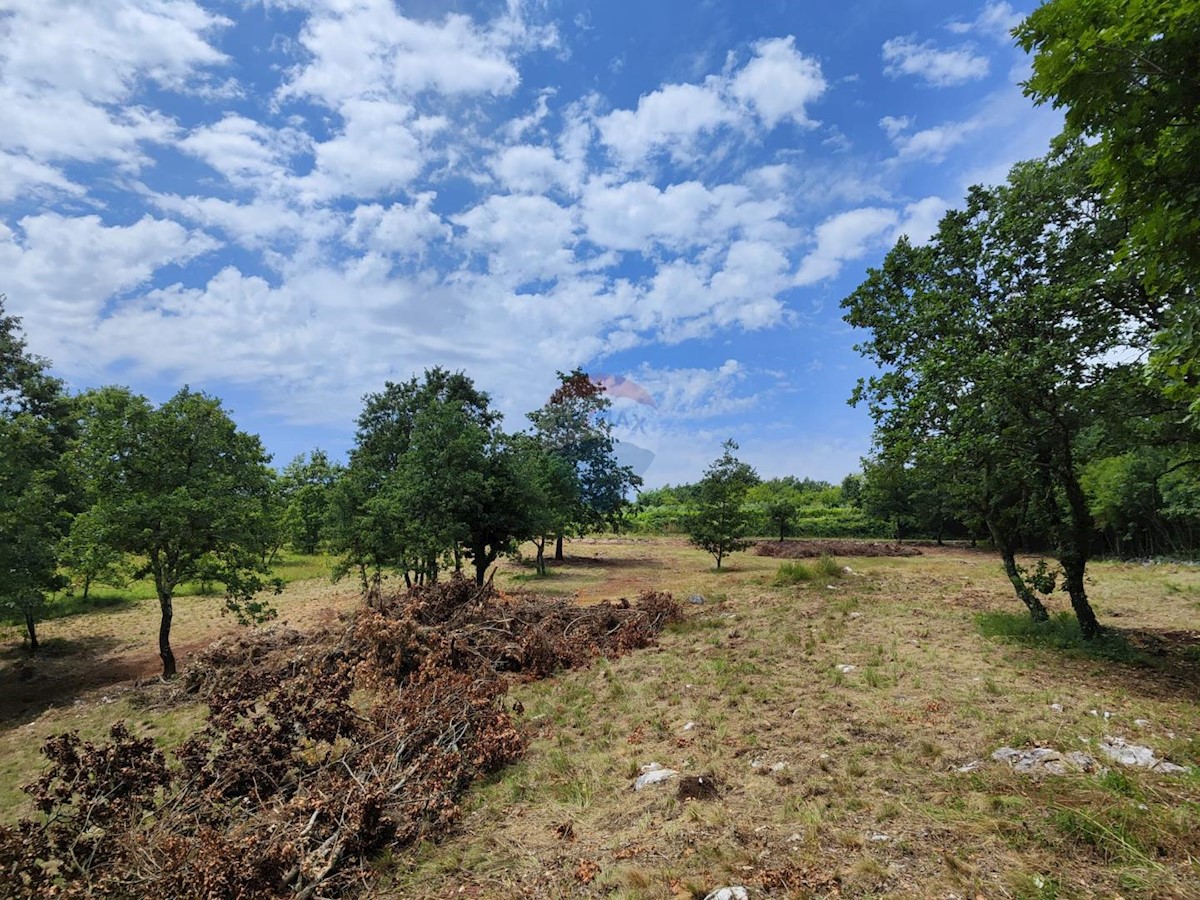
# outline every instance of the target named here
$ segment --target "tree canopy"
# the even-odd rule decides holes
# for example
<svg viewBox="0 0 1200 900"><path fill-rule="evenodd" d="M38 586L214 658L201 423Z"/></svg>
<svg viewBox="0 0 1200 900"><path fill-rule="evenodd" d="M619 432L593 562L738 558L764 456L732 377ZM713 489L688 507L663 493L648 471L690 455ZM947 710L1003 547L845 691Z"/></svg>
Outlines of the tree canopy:
<svg viewBox="0 0 1200 900"><path fill-rule="evenodd" d="M739 446L733 439L724 441L722 455L707 468L698 486L698 501L689 526L691 543L712 555L719 570L724 558L731 553L746 549L750 544L746 538L752 521L751 515L745 504L746 493L760 480L752 467L735 456Z"/></svg>
<svg viewBox="0 0 1200 900"><path fill-rule="evenodd" d="M859 351L882 367L881 373L859 382L851 402L868 404L881 457L898 467L937 466L942 478L956 480L958 507L983 519L1000 549L1014 586L1038 619L1046 613L1023 586L1012 558L1021 532L1035 526L1048 537L1063 568L1065 585L1085 635L1097 635L1099 626L1087 600L1083 579L1094 525L1081 481L1080 438L1086 427L1120 412L1119 393L1105 388L1123 377L1129 348L1145 345L1157 311L1136 279L1121 274L1116 262L1126 228L1090 179L1097 150L1072 143L1044 159L1015 165L1005 185L991 189L971 187L964 209L948 212L928 246L915 246L904 237L843 305L848 323L871 332Z"/></svg>
<svg viewBox="0 0 1200 900"><path fill-rule="evenodd" d="M28 352L19 319L5 314L5 297L0 294L0 449L0 569L0 606L23 618L31 649L38 647L35 623L48 593L63 586L64 580L57 570L58 544L70 524L73 488L64 455L74 429L70 404L60 381L48 374L48 362Z"/></svg>
<svg viewBox="0 0 1200 900"><path fill-rule="evenodd" d="M158 407L123 388L106 388L83 398L80 442L96 500L92 509L107 543L143 561L136 575L152 577L160 606L159 650L165 677L175 674L176 664L170 641L174 594L182 583L199 579L221 583L226 588L226 607L243 621L259 621L273 614L268 605L255 597L270 584L269 570L261 554L260 540L272 483L267 456L257 436L240 431L216 398L184 388Z"/></svg>
<svg viewBox="0 0 1200 900"><path fill-rule="evenodd" d="M1191 402L1193 414L1200 414L1200 315L1195 292L1200 280L1200 0L1048 0L1028 16L1015 32L1019 44L1033 54L1033 73L1025 88L1036 101L1064 108L1068 135L1097 141L1092 168L1109 204L1121 211L1129 223L1126 266L1143 279L1148 289L1165 300L1171 312L1158 339L1154 363L1174 394Z"/></svg>

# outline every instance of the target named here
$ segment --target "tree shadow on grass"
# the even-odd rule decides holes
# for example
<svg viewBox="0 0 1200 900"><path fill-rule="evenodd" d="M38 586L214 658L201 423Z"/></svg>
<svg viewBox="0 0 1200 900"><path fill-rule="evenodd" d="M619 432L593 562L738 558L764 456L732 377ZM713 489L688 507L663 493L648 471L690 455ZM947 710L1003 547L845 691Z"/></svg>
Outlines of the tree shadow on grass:
<svg viewBox="0 0 1200 900"><path fill-rule="evenodd" d="M570 555L566 555L563 560L557 560L547 557L547 565L552 568L569 569L609 568L614 569L634 569L638 568L653 569L660 569L664 567L664 563L659 559L651 557L594 557Z"/></svg>
<svg viewBox="0 0 1200 900"><path fill-rule="evenodd" d="M1193 699L1200 694L1200 632L1180 630L1106 627L1102 636L1089 641L1084 639L1076 619L1070 612L1063 612L1053 616L1047 622L1035 623L1025 614L1008 612L987 612L976 617L979 631L989 639L1057 652L1064 659L1100 661L1112 664L1123 686L1144 696L1157 699Z"/></svg>
<svg viewBox="0 0 1200 900"><path fill-rule="evenodd" d="M0 729L8 729L34 718L50 707L66 705L85 692L127 681L140 674L134 667L110 655L120 642L113 636L90 636L71 639L57 637L44 640L36 655L18 644L0 649Z"/></svg>

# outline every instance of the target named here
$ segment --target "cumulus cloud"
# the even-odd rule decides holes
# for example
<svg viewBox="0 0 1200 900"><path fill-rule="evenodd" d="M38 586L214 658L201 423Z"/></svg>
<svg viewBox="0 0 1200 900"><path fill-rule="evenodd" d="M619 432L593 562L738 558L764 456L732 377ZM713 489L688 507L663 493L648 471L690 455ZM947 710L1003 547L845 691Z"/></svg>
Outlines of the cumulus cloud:
<svg viewBox="0 0 1200 900"><path fill-rule="evenodd" d="M76 0L10 0L0 18L0 108L5 109L5 126L0 132L0 150L16 151L25 162L9 163L8 170L25 184L68 186L58 167L68 162L114 162L131 171L147 163L143 145L170 141L180 130L171 115L129 102L145 83L174 91L204 82L208 68L222 64L227 58L208 41L231 22L188 0L131 0L112 9Z"/></svg>
<svg viewBox="0 0 1200 900"><path fill-rule="evenodd" d="M103 310L113 297L148 284L159 269L169 264L181 265L215 249L219 244L201 232L189 231L175 222L146 216L128 226L106 226L97 215L65 216L55 212L23 217L15 230L0 223L0 269L6 272L5 289L10 296L23 302L25 325L33 341L68 371L88 367L96 362L91 353L80 353L78 347L90 345Z"/></svg>
<svg viewBox="0 0 1200 900"><path fill-rule="evenodd" d="M730 91L734 97L757 112L767 128L772 128L786 117L802 127L814 124L808 117L806 108L825 92L827 85L818 62L799 53L794 47L794 36L759 42L755 47L754 57L732 79Z"/></svg>
<svg viewBox="0 0 1200 900"><path fill-rule="evenodd" d="M976 53L970 47L961 47L950 50L937 49L931 42L918 43L912 36L892 38L884 43L882 54L886 64L885 73L893 77L912 76L933 87L949 87L985 77L989 70L989 62L987 58Z"/></svg>
<svg viewBox="0 0 1200 900"><path fill-rule="evenodd" d="M785 119L805 128L814 124L807 115L807 107L824 93L827 87L818 61L795 50L793 36L760 41L754 45L753 57L739 70L706 77L701 83L669 84L641 97L635 109L617 109L598 121L601 138L621 163L634 168L655 152L664 151L679 163L696 160L700 140L727 128L745 131L758 122L769 131Z"/></svg>
<svg viewBox="0 0 1200 900"><path fill-rule="evenodd" d="M833 216L821 223L815 230L815 247L803 260L793 279L796 285L809 285L839 274L845 262L860 258L879 243L883 236L891 234L899 220L899 215L892 208L867 207L853 210Z"/></svg>

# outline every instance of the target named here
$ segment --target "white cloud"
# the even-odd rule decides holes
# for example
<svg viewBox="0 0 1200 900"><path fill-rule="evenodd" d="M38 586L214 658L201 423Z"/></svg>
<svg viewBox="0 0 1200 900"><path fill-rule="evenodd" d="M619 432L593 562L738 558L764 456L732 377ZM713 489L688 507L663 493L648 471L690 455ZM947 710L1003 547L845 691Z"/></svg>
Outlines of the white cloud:
<svg viewBox="0 0 1200 900"><path fill-rule="evenodd" d="M278 200L260 198L244 203L198 195L183 197L172 195L154 195L151 201L162 211L197 223L207 228L220 230L241 247L261 250L273 247L279 243L316 242L333 236L337 232L336 218L332 213L322 210L300 210Z"/></svg>
<svg viewBox="0 0 1200 900"><path fill-rule="evenodd" d="M593 180L585 189L582 200L582 218L590 240L604 248L652 253L656 245L676 252L694 247L720 247L736 235L772 240L786 244L795 238L790 229L780 218L785 209L777 193L767 188L758 190L734 184L721 185L711 189L696 181L681 182L661 190L648 182L632 181L613 185Z"/></svg>
<svg viewBox="0 0 1200 900"><path fill-rule="evenodd" d="M957 85L985 77L989 70L989 60L966 46L951 50L938 50L931 42L917 43L912 36L892 38L883 44L883 58L886 64L885 73L893 77L914 76L931 86L944 87Z"/></svg>
<svg viewBox="0 0 1200 900"><path fill-rule="evenodd" d="M1005 44L1013 44L1011 32L1023 20L1024 15L1015 11L1010 4L1002 1L986 4L976 19L970 22L954 22L947 26L950 31L960 34L975 32L989 36Z"/></svg>
<svg viewBox="0 0 1200 900"><path fill-rule="evenodd" d="M0 20L0 67L4 81L75 95L95 103L115 103L127 98L137 82L144 79L174 91L186 87L201 68L226 63L226 57L207 42L207 35L233 23L188 0L131 0L115 5L76 0L5 0L6 16Z"/></svg>
<svg viewBox="0 0 1200 900"><path fill-rule="evenodd" d="M892 209L869 207L841 213L822 222L815 230L816 247L803 260L794 278L796 285L809 285L839 274L844 262L860 258L877 245L882 237L891 233L900 220L898 214Z"/></svg>
<svg viewBox="0 0 1200 900"><path fill-rule="evenodd" d="M890 116L885 116L879 120L879 125L887 135L889 139L894 140L901 134L909 129L913 123L913 118L909 116L902 116L898 117Z"/></svg>
<svg viewBox="0 0 1200 900"><path fill-rule="evenodd" d="M377 204L361 206L354 211L353 218L347 237L350 243L380 252L406 257L421 257L432 241L449 239L453 231L431 207L437 195L431 191L416 195L411 205L393 204L387 207Z"/></svg>
<svg viewBox="0 0 1200 900"><path fill-rule="evenodd" d="M112 161L132 170L146 163L140 144L166 142L178 132L172 117L130 102L135 92L146 83L181 92L197 89L205 81L207 68L224 64L227 58L208 43L208 35L229 25L230 21L207 11L189 0L132 0L115 6L69 0L10 0L0 21L0 106L5 112L5 126L0 132L0 148L22 150L36 165L66 161ZM49 176L43 167L40 178Z"/></svg>
<svg viewBox="0 0 1200 900"><path fill-rule="evenodd" d="M526 281L564 277L575 271L574 245L577 241L575 221L571 211L544 197L520 195L491 196L483 203L453 218L453 223L467 229L461 243L467 250L483 254L487 260L489 274L501 279L504 284L515 287Z"/></svg>
<svg viewBox="0 0 1200 900"><path fill-rule="evenodd" d="M412 182L432 159L429 142L445 125L445 120L416 117L411 106L386 101L351 100L342 105L345 127L337 136L314 147L316 162L313 173L297 183L303 195L321 200L344 196L367 197L390 194Z"/></svg>
<svg viewBox="0 0 1200 900"><path fill-rule="evenodd" d="M625 165L635 166L651 153L661 148L667 149L675 160L688 161L696 154L695 143L697 138L737 121L738 113L721 97L719 80L711 76L704 85L686 84L667 85L639 99L636 110L616 110L598 122L601 138Z"/></svg>
<svg viewBox="0 0 1200 900"><path fill-rule="evenodd" d="M794 46L794 38L789 36L760 42L755 47L755 56L733 79L730 88L732 95L758 113L768 128L773 128L781 119L788 118L803 127L815 124L807 116L806 107L820 97L826 89L827 85L818 62L797 52Z"/></svg>
<svg viewBox="0 0 1200 900"><path fill-rule="evenodd" d="M95 329L106 305L115 297L148 284L159 269L170 264L183 264L217 248L217 243L201 232L189 231L175 222L146 216L128 226L105 226L96 215L73 217L47 213L19 220L20 233L0 224L0 269L6 273L5 288L12 298L20 298L28 311L23 318L31 340L64 369L77 372L97 362L93 354L78 349L93 340Z"/></svg>
<svg viewBox="0 0 1200 900"><path fill-rule="evenodd" d="M754 407L760 398L756 396L736 393L747 381L746 367L735 359L727 359L717 368L659 368L644 364L632 373L632 378L654 398L658 420L668 425L673 422L702 420L741 411Z"/></svg>
<svg viewBox="0 0 1200 900"><path fill-rule="evenodd" d="M492 161L492 170L505 188L514 192L543 193L558 187L569 186L574 180L570 166L556 155L553 148L521 144L505 148Z"/></svg>
<svg viewBox="0 0 1200 900"><path fill-rule="evenodd" d="M202 160L235 185L257 185L266 188L268 182L280 183L287 177L289 157L307 143L306 137L293 129L278 131L244 116L230 114L215 123L198 127L177 143L179 149Z"/></svg>
<svg viewBox="0 0 1200 900"><path fill-rule="evenodd" d="M982 122L978 119L972 119L961 122L953 122L908 134L897 134L892 141L898 151L898 155L901 160L922 160L936 163L944 160L950 151L962 144L973 133L982 128Z"/></svg>
<svg viewBox="0 0 1200 900"><path fill-rule="evenodd" d="M349 0L313 11L298 39L311 58L296 69L279 93L280 99L308 96L338 110L348 101L370 97L410 98L426 90L445 95L510 94L521 78L511 55L531 42L550 44L556 39L552 31L532 31L519 17L519 8L510 7L508 14L482 28L465 15L449 14L440 22L419 21L400 14L392 0Z"/></svg>
<svg viewBox="0 0 1200 900"><path fill-rule="evenodd" d="M950 207L950 203L938 196L930 196L907 205L904 209L902 219L896 228L891 241L904 234L913 243L919 245L927 243L936 232L941 218Z"/></svg>
<svg viewBox="0 0 1200 900"><path fill-rule="evenodd" d="M70 180L58 169L31 159L23 155L0 151L0 202L7 202L27 194L42 194L48 191L60 192L77 197L86 195L86 189Z"/></svg>
<svg viewBox="0 0 1200 900"><path fill-rule="evenodd" d="M729 127L743 133L751 130L756 116L769 131L785 119L806 128L815 124L807 117L807 106L821 96L827 87L818 62L795 51L793 36L760 41L755 45L753 57L739 70L706 77L700 84L668 84L640 97L636 110L618 109L598 120L601 138L623 165L636 168L654 153L665 150L677 163L696 162L700 140Z"/></svg>

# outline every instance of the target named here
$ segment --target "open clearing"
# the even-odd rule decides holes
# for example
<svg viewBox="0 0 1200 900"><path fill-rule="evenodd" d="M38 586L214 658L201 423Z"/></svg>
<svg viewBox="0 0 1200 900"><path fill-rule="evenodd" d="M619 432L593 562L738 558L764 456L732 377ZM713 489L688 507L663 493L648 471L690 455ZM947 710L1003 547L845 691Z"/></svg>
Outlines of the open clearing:
<svg viewBox="0 0 1200 900"><path fill-rule="evenodd" d="M644 588L705 597L651 649L511 691L533 739L525 759L473 791L457 830L440 841L397 850L379 861L374 895L385 897L503 897L522 896L701 897L717 887L743 884L752 896L1030 897L1200 897L1200 569L1185 566L1096 563L1089 588L1098 614L1118 635L1091 653L1048 645L1055 635L1023 636L1019 605L990 553L923 547L921 557L840 559L852 572L776 587L780 560L740 553L718 574L708 557L675 538L609 538L574 540L546 579L507 563L495 580L502 589L577 596L580 603L634 596ZM8 822L24 810L17 786L38 771L37 746L51 733L72 728L99 738L118 717L170 747L191 733L205 712L201 706L158 707L153 686L136 687L133 678L154 674L157 606L152 602L44 623L46 651L29 668L15 628L5 633L0 668L0 802ZM990 758L998 747L1045 747L1093 754L1105 736L1124 737L1189 770L1173 776L1104 762L1109 771L1030 777ZM311 580L292 584L279 600L280 619L302 629L355 607L352 589ZM195 649L236 627L216 613L220 599L195 597L177 603L174 642L183 667ZM650 762L677 770L680 776L634 792L633 781ZM1065 596L1054 596L1053 611L1066 610Z"/></svg>

